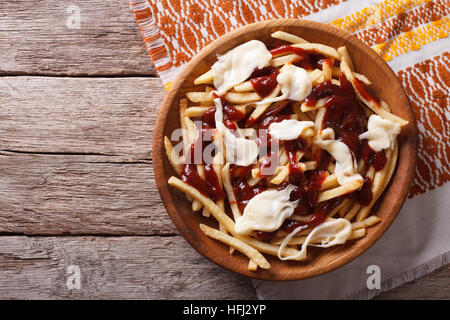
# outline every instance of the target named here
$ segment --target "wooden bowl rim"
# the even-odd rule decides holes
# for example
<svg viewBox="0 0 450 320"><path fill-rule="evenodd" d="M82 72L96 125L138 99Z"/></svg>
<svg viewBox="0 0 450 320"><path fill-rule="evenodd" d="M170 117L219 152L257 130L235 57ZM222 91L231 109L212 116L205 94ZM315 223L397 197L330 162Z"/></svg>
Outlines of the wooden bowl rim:
<svg viewBox="0 0 450 320"><path fill-rule="evenodd" d="M176 77L159 110L155 127L152 146L152 154L154 173L156 184L165 207L171 219L181 234L193 248L205 257L224 268L242 275L257 279L283 281L306 279L324 274L342 266L355 259L373 245L384 233L390 226L400 210L406 198L414 175L417 155L417 135L414 116L408 98L400 81L392 70L380 56L354 36L347 32L322 23L303 19L272 19L247 25L232 31L220 37L206 46L186 64ZM391 211L383 221L370 229L377 229L374 233L366 236L364 245L354 248L354 246L347 249L352 252L322 268L299 273L287 272L269 275L266 271L259 269L255 272L239 269L234 261L237 257L230 255L228 259L223 260L209 250L207 246L199 245L195 235L201 233L200 228L196 231L190 229L178 213L177 207L171 197L171 193L180 191L169 188L164 171L163 162L167 161L163 145L164 129L169 111L174 102L177 93L197 64L216 50L215 48L222 45L237 36L255 28L262 30L268 26L280 28L289 26L318 29L335 35L347 43L351 42L381 66L383 74L397 82L396 84L402 89L399 104L407 108L406 112L410 121L405 140L399 148L399 156L397 163L400 159L400 150L405 148L410 160L402 164L404 175L400 190L396 190L396 197ZM390 189L398 168L397 166L391 180L385 191ZM384 194L376 203L380 204L386 199ZM283 270L292 268L292 265L287 265Z"/></svg>

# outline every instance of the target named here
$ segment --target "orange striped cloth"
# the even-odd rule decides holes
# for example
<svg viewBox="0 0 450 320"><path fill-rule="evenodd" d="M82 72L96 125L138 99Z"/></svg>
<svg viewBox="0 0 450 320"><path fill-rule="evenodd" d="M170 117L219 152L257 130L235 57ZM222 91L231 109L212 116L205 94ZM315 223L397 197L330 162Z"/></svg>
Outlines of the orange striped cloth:
<svg viewBox="0 0 450 320"><path fill-rule="evenodd" d="M278 18L303 18L331 24L336 27L351 32L383 57L402 81L415 112L419 134L419 153L415 179L413 181L406 207L415 212L422 208L436 211L435 217L447 212L450 205L450 200L442 202L442 198L448 198L449 189L447 184L450 176L449 106L450 70L450 42L448 36L450 25L450 0L299 0L295 1L285 0L184 0L129 0L130 7L134 14L147 46L150 55L163 83L168 88L182 66L201 49L216 38L240 26L257 21ZM448 257L450 239L446 239L448 243L431 255L412 263L425 263L427 258ZM258 282L259 297L278 297L272 289L272 294L262 294L264 285ZM435 222L447 227L447 234L450 220ZM347 292L340 292L341 296L348 296L353 290ZM438 199L440 203L439 209L434 204Z"/></svg>

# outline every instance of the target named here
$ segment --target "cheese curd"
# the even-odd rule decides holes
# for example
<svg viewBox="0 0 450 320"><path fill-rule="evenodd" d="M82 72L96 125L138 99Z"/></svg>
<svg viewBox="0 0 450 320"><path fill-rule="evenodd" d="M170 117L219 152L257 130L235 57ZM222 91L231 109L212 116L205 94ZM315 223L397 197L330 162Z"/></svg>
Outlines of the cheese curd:
<svg viewBox="0 0 450 320"><path fill-rule="evenodd" d="M298 227L285 238L280 246L278 253L279 260L303 260L307 255L307 246L325 247L324 248L345 243L351 234L352 230L351 224L347 219L341 218L324 222L313 229L306 238L304 243L303 243L300 251L297 255L289 256L282 256L281 253L293 236L303 229L305 229L305 226ZM316 243L320 241L320 245Z"/></svg>
<svg viewBox="0 0 450 320"><path fill-rule="evenodd" d="M241 166L248 166L256 162L258 155L259 149L257 143L253 140L246 139L243 137L237 137L224 125L223 120L223 110L222 103L219 97L213 100L216 106L215 119L216 127L224 136L224 141L226 149L226 154L225 154L227 162ZM236 133L240 134L240 130L237 130Z"/></svg>
<svg viewBox="0 0 450 320"><path fill-rule="evenodd" d="M274 98L268 98L263 100L256 103L258 105L262 104L271 103L284 100L302 101L311 93L312 89L312 81L308 74L306 70L290 64L287 64L281 68L277 78L278 85L281 87L281 91L282 95L278 97Z"/></svg>
<svg viewBox="0 0 450 320"><path fill-rule="evenodd" d="M295 119L286 119L282 121L270 124L269 129L269 133L271 137L279 140L294 140L298 138L302 134L305 129L314 127L314 122L310 121L299 121Z"/></svg>
<svg viewBox="0 0 450 320"><path fill-rule="evenodd" d="M244 81L252 74L255 69L260 69L270 65L270 61L272 56L263 42L256 40L251 40L230 50L223 55L218 56L218 60L212 67L214 74L214 85L217 90L217 95L223 95L230 89L236 85Z"/></svg>
<svg viewBox="0 0 450 320"><path fill-rule="evenodd" d="M270 190L264 191L251 199L246 206L242 216L236 219L235 229L236 233L243 235L249 234L254 230L264 231L269 232L277 230L282 224L286 218L290 217L293 213L298 201L290 202L290 193L296 187L292 185L288 185L285 189L279 191L275 190Z"/></svg>
<svg viewBox="0 0 450 320"><path fill-rule="evenodd" d="M367 126L368 127L368 131L358 136L360 140L364 139L368 139L368 144L374 151L378 152L384 149L393 148L397 136L401 130L401 126L397 123L394 122L387 119L384 119L377 115L370 115Z"/></svg>
<svg viewBox="0 0 450 320"><path fill-rule="evenodd" d="M357 180L363 180L362 176L358 173L356 160L351 151L346 144L338 140L334 140L335 136L334 130L331 128L325 128L319 135L319 139L315 139L315 144L330 153L332 157L336 160L335 169L335 173L339 184L341 185Z"/></svg>
<svg viewBox="0 0 450 320"><path fill-rule="evenodd" d="M303 100L311 93L312 87L312 82L306 70L302 68L295 66L291 64L288 64L283 67L281 71L277 77L277 81L281 87L281 91L283 96L287 99L295 101L299 101Z"/></svg>

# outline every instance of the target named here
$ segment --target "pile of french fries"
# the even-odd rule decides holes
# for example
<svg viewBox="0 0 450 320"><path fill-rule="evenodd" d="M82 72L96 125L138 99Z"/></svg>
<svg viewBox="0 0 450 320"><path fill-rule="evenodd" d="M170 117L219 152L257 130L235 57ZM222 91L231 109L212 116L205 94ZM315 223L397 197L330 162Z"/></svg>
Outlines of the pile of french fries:
<svg viewBox="0 0 450 320"><path fill-rule="evenodd" d="M248 269L254 271L258 268L267 269L271 266L262 253L274 256L279 254L280 246L288 233L278 230L276 236L271 242L262 241L255 237L239 235L235 231L235 220L242 215L236 200L230 174L230 164L225 161L225 147L223 137L216 129L213 142L218 150L215 155L213 167L226 194L225 200L214 201L201 193L193 187L174 176L167 180L169 184L185 193L188 200L192 202L192 211L201 212L206 217L213 217L218 223L218 228L213 228L200 223L200 228L204 234L225 244L230 247L230 254L237 250L249 258ZM333 84L340 85L339 76L341 71L353 85L358 98L364 105L367 118L373 113L404 126L407 122L391 113L388 105L384 102L368 101L353 83L354 77L369 87L370 81L363 75L355 72L351 57L345 47L335 48L316 43L310 43L298 36L277 30L272 37L288 42L290 45L307 50L314 50L328 58L333 62L330 66L324 62L322 70L316 69L309 72L313 87L329 79ZM373 166L367 168L362 160L358 165L358 170L362 177L369 177L372 182L371 186L373 198L369 205L362 207L357 201L350 197L345 198L338 206L329 213L327 221L340 217L352 221L352 232L349 240L361 238L366 235L366 229L381 221L379 217L369 214L373 206L382 193L392 176L396 163L398 147L396 142L393 149L385 149L387 161L383 169L376 172ZM184 146L183 155L177 154L169 138L165 137L164 141L167 158L179 176L190 145L195 142L198 131L193 121L200 118L209 109L214 107L213 81L215 73L211 70L196 79L194 84L207 87L204 91L190 92L180 101L179 110ZM301 136L310 144L310 152L297 152L297 160L303 171L314 170L318 164L312 158L311 153L316 146L312 143L322 129L322 119L325 113L325 99L319 99L314 106L308 106L303 101L292 103L293 113L291 117L298 120L313 121L315 126L304 131ZM254 104L263 100L254 90L249 80L237 85L226 93L225 99L237 109L257 120L266 112L275 109L280 102L261 104ZM358 180L339 186L332 162L328 167L328 173L321 187L318 203L348 194L361 188L362 182ZM272 176L260 177L258 164L252 165L251 175L248 179L249 185L254 186L262 179L266 179L269 186L275 187L288 179L289 174L288 157L282 144L279 150L279 165ZM281 251L281 256L298 256L299 248L313 228L307 228L296 234ZM294 54L287 54L273 57L270 65L280 68L299 57ZM288 219L302 221L306 221L311 217L294 214ZM196 164L199 175L204 179L204 165ZM280 95L279 86L266 98L274 98ZM226 213L226 199L232 215ZM338 68L334 64L337 59L340 63ZM321 239L315 239L316 243L320 243ZM244 132L247 128L238 128Z"/></svg>

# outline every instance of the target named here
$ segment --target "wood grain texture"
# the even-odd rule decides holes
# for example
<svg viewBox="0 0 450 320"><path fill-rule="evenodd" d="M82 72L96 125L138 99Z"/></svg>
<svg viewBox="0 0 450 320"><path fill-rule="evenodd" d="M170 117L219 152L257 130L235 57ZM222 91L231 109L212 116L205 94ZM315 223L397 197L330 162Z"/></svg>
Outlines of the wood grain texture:
<svg viewBox="0 0 450 320"><path fill-rule="evenodd" d="M27 154L0 151L0 233L7 233L33 235L89 235L169 235L178 234L171 222L160 200L153 178L153 171L150 160L134 160L128 157L110 156Z"/></svg>
<svg viewBox="0 0 450 320"><path fill-rule="evenodd" d="M2 77L0 81L0 161L1 165L0 174L0 232L34 235L39 234L85 234L144 235L177 233L163 207L154 183L151 161L151 143L156 111L165 93L159 79L135 78L91 78Z"/></svg>
<svg viewBox="0 0 450 320"><path fill-rule="evenodd" d="M0 77L0 149L29 152L74 153L90 154L123 155L136 158L150 159L152 135L158 108L165 94L162 84L158 78L78 78L26 77Z"/></svg>
<svg viewBox="0 0 450 320"><path fill-rule="evenodd" d="M255 299L255 295L248 279L225 270L204 259L188 245L182 237L71 237L4 237L0 240L0 299L239 299ZM76 265L80 268L81 282L80 289L69 290L66 284L69 276L66 269L70 265Z"/></svg>
<svg viewBox="0 0 450 320"><path fill-rule="evenodd" d="M416 158L416 132L413 113L401 83L391 69L381 57L355 37L346 32L327 25L307 20L291 19L279 19L250 24L227 34L208 45L195 56L182 70L172 85L159 111L154 134L152 158L156 183L165 206L176 227L192 246L205 256L228 269L250 277L266 280L297 280L317 276L341 266L357 257L366 250L380 237L393 221L406 198L414 173ZM198 223L206 223L205 219L197 215L192 215L191 204L182 193L168 186L167 182L170 177L176 174L170 165L162 148L164 136L169 136L173 130L179 127L179 102L189 91L195 91L193 83L196 78L208 70L216 59L216 54L222 54L234 47L252 39L261 40L269 49L283 43L272 38L270 34L278 30L285 31L299 36L311 42L317 42L337 48L344 44L351 55L356 71L365 75L372 82L370 89L376 96L388 103L394 114L409 121L398 138L399 144L398 166L384 195L378 202L374 213L382 219L380 223L368 230L364 238L325 250L311 250L307 261L281 261L277 257L266 256L272 268L265 270L249 271L247 267L248 260L241 255L236 255L231 258L226 255L228 247L205 236L198 227ZM210 218L209 223L214 223Z"/></svg>
<svg viewBox="0 0 450 320"><path fill-rule="evenodd" d="M1 0L0 21L0 74L86 75L155 75L155 69L152 64L139 31L128 6L127 0L74 0L70 1L38 0ZM72 5L79 7L81 21L79 29L71 29L67 27L67 22L73 13L66 10Z"/></svg>

